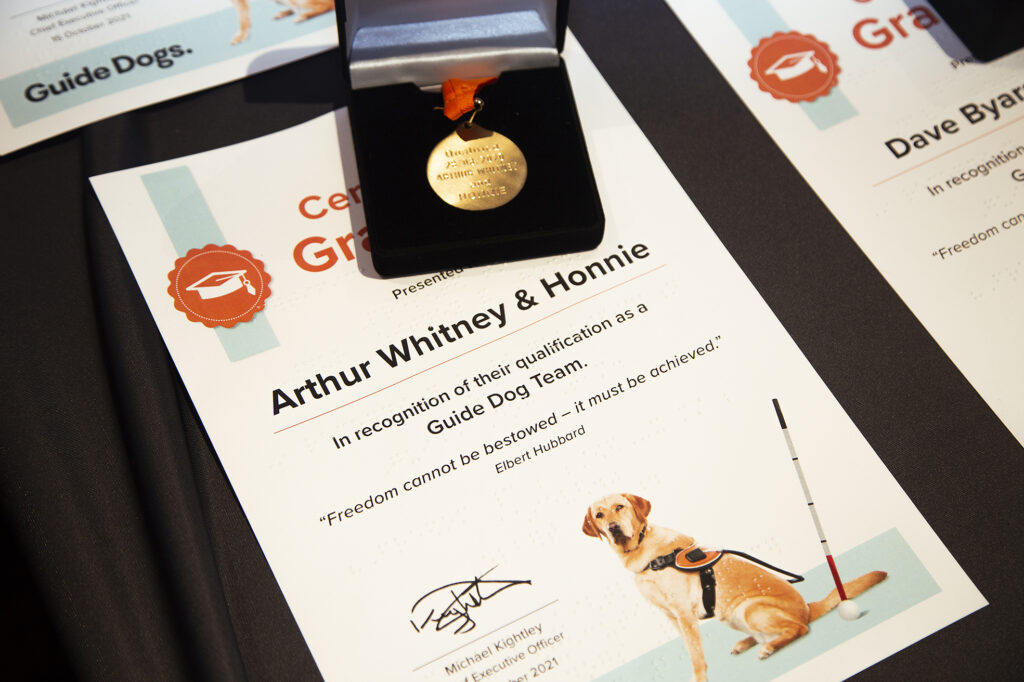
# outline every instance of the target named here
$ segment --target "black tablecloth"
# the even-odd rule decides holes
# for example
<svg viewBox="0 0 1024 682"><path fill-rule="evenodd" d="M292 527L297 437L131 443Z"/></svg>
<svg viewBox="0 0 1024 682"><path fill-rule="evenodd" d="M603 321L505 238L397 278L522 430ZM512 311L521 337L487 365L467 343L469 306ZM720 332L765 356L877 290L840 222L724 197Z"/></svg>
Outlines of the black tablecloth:
<svg viewBox="0 0 1024 682"><path fill-rule="evenodd" d="M5 670L21 677L72 677L86 679L317 679L317 669L194 411L110 228L86 179L91 175L217 148L295 125L345 104L340 54L336 50L239 82L112 118L0 159L0 222L2 229L0 385L5 395L0 444L0 539L5 573L3 607ZM857 680L1016 680L1022 589L1017 571L1022 449L778 150L667 8L657 0L577 0L571 10L570 27L705 217L865 436L992 605L859 674Z"/></svg>

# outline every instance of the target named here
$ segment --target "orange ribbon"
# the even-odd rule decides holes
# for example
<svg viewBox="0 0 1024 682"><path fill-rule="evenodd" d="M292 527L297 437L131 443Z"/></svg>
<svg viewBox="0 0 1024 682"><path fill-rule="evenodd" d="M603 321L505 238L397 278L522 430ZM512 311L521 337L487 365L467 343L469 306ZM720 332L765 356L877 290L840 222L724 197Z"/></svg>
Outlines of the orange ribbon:
<svg viewBox="0 0 1024 682"><path fill-rule="evenodd" d="M447 80L442 84L442 93L444 101L444 115L454 121L475 108L474 100L479 89L497 81L497 76L477 79L461 79L455 78Z"/></svg>

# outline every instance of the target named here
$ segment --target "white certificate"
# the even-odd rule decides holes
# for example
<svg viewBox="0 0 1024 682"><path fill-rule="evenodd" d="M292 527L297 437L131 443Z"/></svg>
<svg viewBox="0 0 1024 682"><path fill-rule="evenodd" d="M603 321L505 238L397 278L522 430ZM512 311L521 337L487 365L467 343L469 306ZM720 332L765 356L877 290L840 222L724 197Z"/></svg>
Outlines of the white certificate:
<svg viewBox="0 0 1024 682"><path fill-rule="evenodd" d="M986 604L983 599L879 460L700 215L571 36L565 53L608 221L603 243L593 252L383 281L369 273L360 184L354 175L346 110L230 148L92 178L98 195L229 478L323 675L330 680L518 680L841 679ZM830 562L844 587L846 601L837 594Z"/></svg>
<svg viewBox="0 0 1024 682"><path fill-rule="evenodd" d="M807 0L668 0L682 21L745 103L832 212L1014 436L1024 444L1024 356L1019 349L1024 330L1024 278L1021 273L1024 250L1024 52L1020 51L986 64L976 63L946 23L926 4L895 0L811 2Z"/></svg>
<svg viewBox="0 0 1024 682"><path fill-rule="evenodd" d="M0 19L0 155L112 115L260 72L335 47L338 43L333 2L305 2L303 9L259 0L213 0L64 0L12 0L3 3Z"/></svg>

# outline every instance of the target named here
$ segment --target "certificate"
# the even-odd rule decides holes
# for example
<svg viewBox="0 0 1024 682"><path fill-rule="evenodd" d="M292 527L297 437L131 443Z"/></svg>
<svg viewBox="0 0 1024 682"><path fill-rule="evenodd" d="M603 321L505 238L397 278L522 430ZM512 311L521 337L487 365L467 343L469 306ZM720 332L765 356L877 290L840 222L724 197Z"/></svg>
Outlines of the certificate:
<svg viewBox="0 0 1024 682"><path fill-rule="evenodd" d="M0 155L112 115L260 72L338 46L333 2L308 2L303 10L267 2L190 0L94 0L82 1L14 0L4 3L0 24Z"/></svg>
<svg viewBox="0 0 1024 682"><path fill-rule="evenodd" d="M1024 402L1021 397L1024 368L1019 340L1024 332L1024 280L1019 276L1024 248L1024 207L1020 201L1024 180L1024 52L1019 51L987 64L978 63L928 3L773 0L704 2L668 0L673 9L751 111L898 294L1016 438L1024 444Z"/></svg>
<svg viewBox="0 0 1024 682"><path fill-rule="evenodd" d="M91 179L189 393L321 672L327 679L510 680L842 679L986 604L984 600L836 402L570 35L564 52L608 220L604 242L591 252L383 281L372 273L345 109L260 139L215 151Z"/></svg>

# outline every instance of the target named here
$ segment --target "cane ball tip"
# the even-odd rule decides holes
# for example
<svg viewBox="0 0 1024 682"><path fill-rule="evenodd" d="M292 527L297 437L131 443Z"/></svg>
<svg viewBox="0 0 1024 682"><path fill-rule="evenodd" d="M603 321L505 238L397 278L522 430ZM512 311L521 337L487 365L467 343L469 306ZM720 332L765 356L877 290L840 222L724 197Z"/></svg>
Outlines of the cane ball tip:
<svg viewBox="0 0 1024 682"><path fill-rule="evenodd" d="M853 621L859 618L862 612L853 600L848 599L840 602L838 606L838 613L843 620L849 621Z"/></svg>

